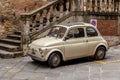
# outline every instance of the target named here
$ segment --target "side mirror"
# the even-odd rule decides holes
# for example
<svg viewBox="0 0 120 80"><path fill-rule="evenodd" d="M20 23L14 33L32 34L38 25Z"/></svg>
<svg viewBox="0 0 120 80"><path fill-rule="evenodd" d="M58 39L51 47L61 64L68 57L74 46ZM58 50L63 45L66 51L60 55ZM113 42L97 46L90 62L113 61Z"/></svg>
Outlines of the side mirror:
<svg viewBox="0 0 120 80"><path fill-rule="evenodd" d="M64 41L65 41L73 37L73 35L72 34L68 34L64 39Z"/></svg>
<svg viewBox="0 0 120 80"><path fill-rule="evenodd" d="M69 39L69 37L67 35L63 40L65 41Z"/></svg>

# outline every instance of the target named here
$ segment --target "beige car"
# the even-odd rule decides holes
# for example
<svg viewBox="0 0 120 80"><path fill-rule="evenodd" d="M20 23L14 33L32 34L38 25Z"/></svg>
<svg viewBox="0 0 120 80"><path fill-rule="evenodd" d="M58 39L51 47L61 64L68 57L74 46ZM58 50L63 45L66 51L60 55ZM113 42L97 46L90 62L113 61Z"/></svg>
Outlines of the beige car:
<svg viewBox="0 0 120 80"><path fill-rule="evenodd" d="M95 27L92 25L87 23L83 23L75 22L73 23L59 24L54 26L46 37L38 39L32 42L29 46L29 50L28 55L35 61L40 61L44 62L47 61L49 66L51 67L55 67L59 66L62 61L65 61L73 59L85 57L89 56L93 56L94 58L95 59L100 60L105 58L106 52L108 49L108 45L107 43L100 34L96 27Z"/></svg>

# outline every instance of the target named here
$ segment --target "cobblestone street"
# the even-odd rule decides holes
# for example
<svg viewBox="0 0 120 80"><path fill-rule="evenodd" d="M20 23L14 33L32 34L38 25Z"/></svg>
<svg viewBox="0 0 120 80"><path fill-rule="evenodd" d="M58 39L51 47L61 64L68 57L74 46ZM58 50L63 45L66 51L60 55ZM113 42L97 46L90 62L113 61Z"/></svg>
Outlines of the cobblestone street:
<svg viewBox="0 0 120 80"><path fill-rule="evenodd" d="M64 62L60 67L52 69L48 67L45 63L36 63L31 60L31 58L27 57L18 58L12 59L0 59L0 80L120 80L120 46L113 46L115 47L111 47L107 53L106 59L101 61L95 61L88 58L84 58L70 61Z"/></svg>

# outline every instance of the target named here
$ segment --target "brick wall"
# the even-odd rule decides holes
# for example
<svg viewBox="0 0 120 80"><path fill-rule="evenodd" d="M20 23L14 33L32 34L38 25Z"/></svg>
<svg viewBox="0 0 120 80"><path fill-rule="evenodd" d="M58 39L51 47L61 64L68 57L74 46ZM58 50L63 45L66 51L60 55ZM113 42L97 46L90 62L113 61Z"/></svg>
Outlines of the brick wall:
<svg viewBox="0 0 120 80"><path fill-rule="evenodd" d="M117 32L118 28L118 20L98 20L97 24L98 23L97 25L100 32L103 36L114 36L118 35L118 30Z"/></svg>

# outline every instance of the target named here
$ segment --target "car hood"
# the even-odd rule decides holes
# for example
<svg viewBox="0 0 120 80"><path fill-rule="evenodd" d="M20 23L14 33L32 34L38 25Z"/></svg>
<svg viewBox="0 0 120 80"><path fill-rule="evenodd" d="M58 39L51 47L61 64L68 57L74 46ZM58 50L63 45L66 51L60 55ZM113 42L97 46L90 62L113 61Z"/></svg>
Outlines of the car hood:
<svg viewBox="0 0 120 80"><path fill-rule="evenodd" d="M62 39L57 38L53 37L47 37L49 36L42 38L36 40L31 43L31 45L43 47L52 46L54 46L62 44Z"/></svg>

